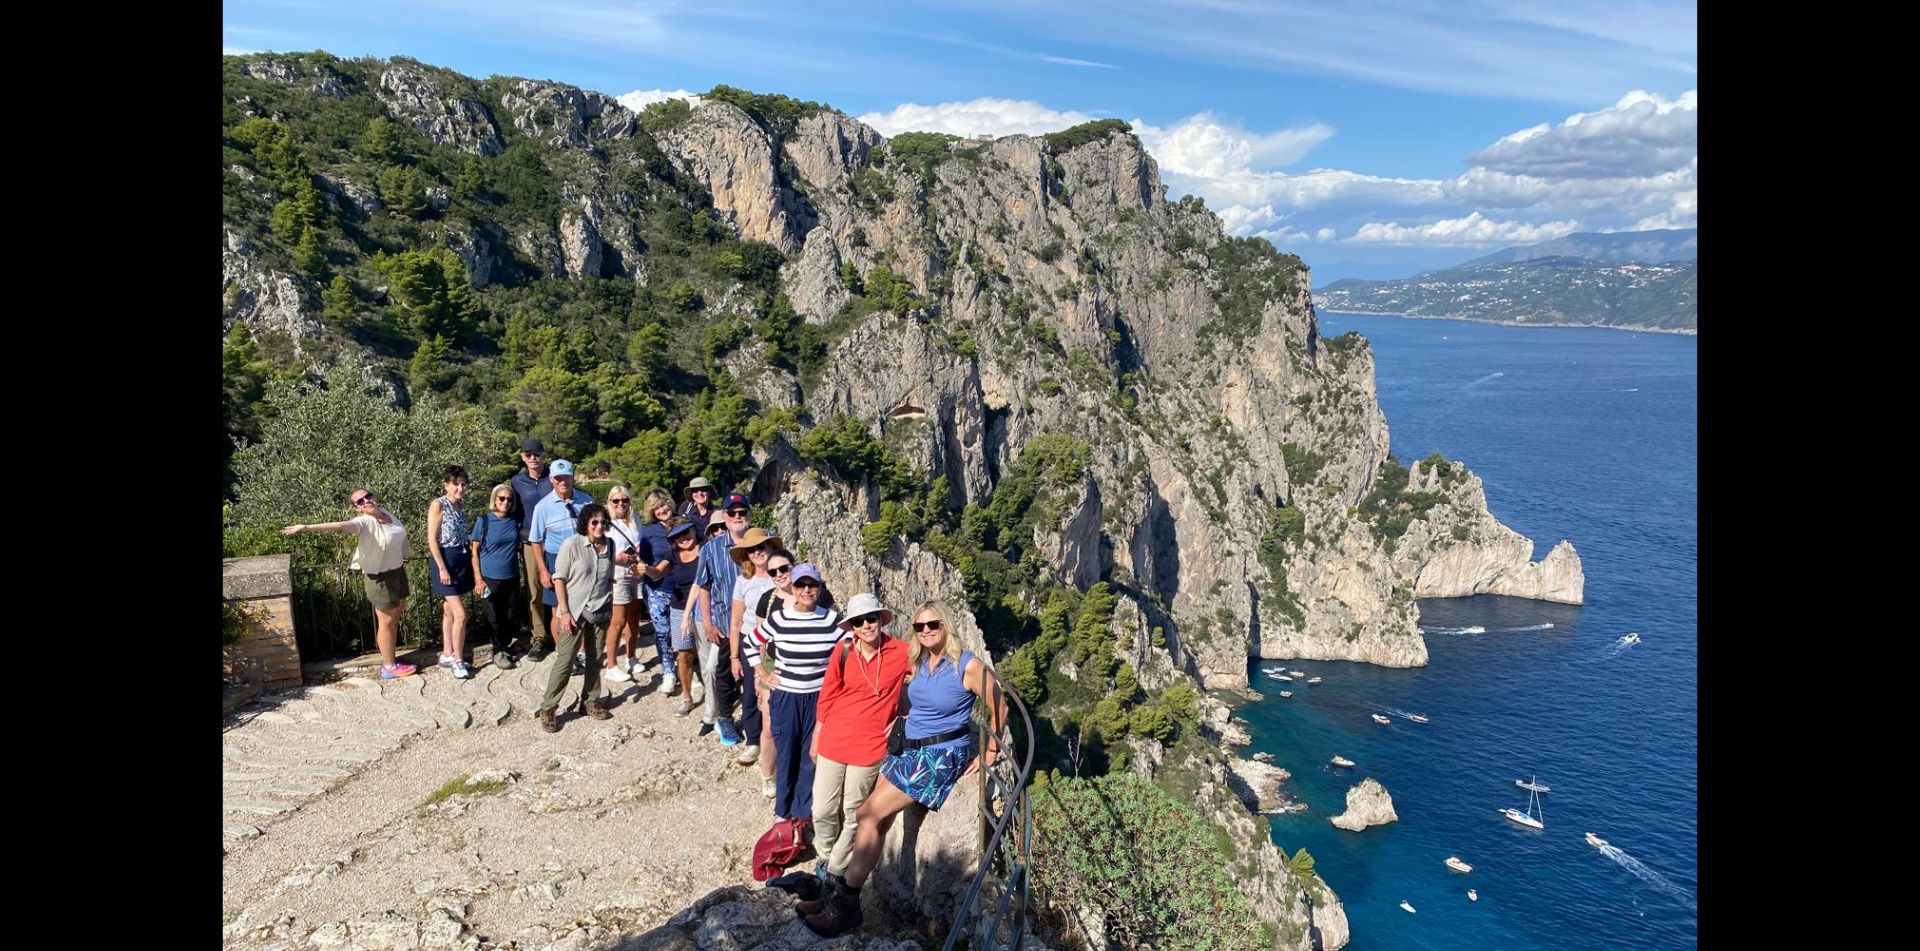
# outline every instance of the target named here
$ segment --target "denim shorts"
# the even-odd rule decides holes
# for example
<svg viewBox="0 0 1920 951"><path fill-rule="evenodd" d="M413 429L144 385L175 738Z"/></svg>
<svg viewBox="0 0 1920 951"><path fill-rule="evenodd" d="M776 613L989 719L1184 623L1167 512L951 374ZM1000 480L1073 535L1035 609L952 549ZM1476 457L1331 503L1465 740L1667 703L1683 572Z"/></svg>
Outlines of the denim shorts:
<svg viewBox="0 0 1920 951"><path fill-rule="evenodd" d="M695 634L684 609L675 608L670 611L669 632L670 648L676 651L685 650L690 651L695 649Z"/></svg>

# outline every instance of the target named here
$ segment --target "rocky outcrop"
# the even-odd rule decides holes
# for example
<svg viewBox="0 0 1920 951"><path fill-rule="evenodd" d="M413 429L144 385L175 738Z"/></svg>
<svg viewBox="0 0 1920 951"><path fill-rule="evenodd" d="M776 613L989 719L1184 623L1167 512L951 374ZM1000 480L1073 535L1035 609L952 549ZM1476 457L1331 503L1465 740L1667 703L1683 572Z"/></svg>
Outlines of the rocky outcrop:
<svg viewBox="0 0 1920 951"><path fill-rule="evenodd" d="M424 67L395 63L380 75L378 96L395 118L439 143L478 157L492 157L504 151L504 144L486 107L478 101L444 91L440 79Z"/></svg>
<svg viewBox="0 0 1920 951"><path fill-rule="evenodd" d="M348 219L367 220L379 215L384 209L375 188L368 184L363 184L344 174L334 177L323 174L318 176L322 193L333 207L334 212Z"/></svg>
<svg viewBox="0 0 1920 951"><path fill-rule="evenodd" d="M1339 949L1350 940L1347 920L1342 903L1322 879L1296 876L1287 863L1286 854L1268 836L1268 821L1250 814L1231 789L1224 764L1215 759L1205 766L1207 775L1195 793L1194 803L1204 817L1226 831L1236 854L1229 870L1261 920L1274 926L1279 936L1275 947Z"/></svg>
<svg viewBox="0 0 1920 951"><path fill-rule="evenodd" d="M461 261L468 271L471 286L477 290L494 282L496 268L504 267L497 249L505 246L506 237L496 226L452 220L443 224L442 241Z"/></svg>
<svg viewBox="0 0 1920 951"><path fill-rule="evenodd" d="M777 170L778 160L772 139L747 113L729 103L703 99L693 106L690 118L684 124L658 135L661 146L677 159L710 191L714 208L742 239L767 243L790 255L802 249L801 237L813 226L807 209L780 180Z"/></svg>
<svg viewBox="0 0 1920 951"><path fill-rule="evenodd" d="M1227 759L1228 772L1224 775L1228 785L1248 808L1255 812L1266 812L1286 804L1291 800L1280 791L1280 785L1291 780L1291 774L1288 770L1260 760L1231 757Z"/></svg>
<svg viewBox="0 0 1920 951"><path fill-rule="evenodd" d="M780 269L780 281L794 309L811 323L822 323L832 315L852 297L841 278L841 258L827 229L818 226L808 233L800 255Z"/></svg>
<svg viewBox="0 0 1920 951"><path fill-rule="evenodd" d="M587 198L575 209L568 210L561 218L559 241L566 275L576 278L598 278L604 275L604 244L601 239L598 224L601 214L599 207L591 198Z"/></svg>
<svg viewBox="0 0 1920 951"><path fill-rule="evenodd" d="M1344 830L1359 832L1371 826L1395 822L1398 818L1389 795L1381 784L1370 777L1350 789L1346 796L1346 811L1330 820L1333 825Z"/></svg>
<svg viewBox="0 0 1920 951"><path fill-rule="evenodd" d="M342 77L329 66L278 59L261 59L245 62L240 67L241 72L251 77L279 82L336 100L345 99L348 93Z"/></svg>
<svg viewBox="0 0 1920 951"><path fill-rule="evenodd" d="M920 951L922 945L915 941L868 936L858 932L828 941L817 937L795 913L796 898L779 889L727 886L706 894L661 926L619 943L622 951L742 951L746 949L804 949L822 947L852 951Z"/></svg>
<svg viewBox="0 0 1920 951"><path fill-rule="evenodd" d="M847 178L866 165L870 152L886 141L877 132L856 120L834 112L822 112L800 121L793 134L784 140L782 152L793 164L804 184L814 189L840 189Z"/></svg>
<svg viewBox="0 0 1920 951"><path fill-rule="evenodd" d="M223 300L226 319L223 329L235 321L246 324L251 332L273 331L290 339L296 356L302 353L302 341L322 332L318 321L303 313L299 285L287 274L264 267L258 260L250 243L229 228L223 234Z"/></svg>
<svg viewBox="0 0 1920 951"><path fill-rule="evenodd" d="M553 83L514 79L501 94L501 102L514 127L529 137L557 148L585 148L594 143L633 136L639 129L637 116L614 99L599 93Z"/></svg>

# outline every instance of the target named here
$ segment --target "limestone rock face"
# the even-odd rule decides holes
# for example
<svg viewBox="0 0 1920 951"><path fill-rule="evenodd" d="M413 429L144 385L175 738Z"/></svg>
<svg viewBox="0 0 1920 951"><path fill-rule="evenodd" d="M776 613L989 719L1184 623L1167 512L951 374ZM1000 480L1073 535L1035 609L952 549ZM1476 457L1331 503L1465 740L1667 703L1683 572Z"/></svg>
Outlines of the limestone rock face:
<svg viewBox="0 0 1920 951"><path fill-rule="evenodd" d="M1394 822L1398 819L1390 796L1381 784L1370 777L1348 790L1346 798L1346 812L1329 820L1337 827L1345 830L1358 832L1372 826Z"/></svg>
<svg viewBox="0 0 1920 951"><path fill-rule="evenodd" d="M794 309L812 323L822 323L852 297L841 279L841 258L827 229L823 227L817 227L808 233L803 247L798 257L781 268L781 282Z"/></svg>
<svg viewBox="0 0 1920 951"><path fill-rule="evenodd" d="M604 245L600 236L598 222L601 216L600 208L591 198L587 198L575 209L571 209L562 216L559 237L565 272L573 278L597 278L603 276L604 264Z"/></svg>
<svg viewBox="0 0 1920 951"><path fill-rule="evenodd" d="M1227 760L1228 771L1225 775L1228 785L1248 808L1256 812L1262 812L1276 807L1287 801L1278 788L1292 778L1290 772L1269 762L1233 757Z"/></svg>
<svg viewBox="0 0 1920 951"><path fill-rule="evenodd" d="M228 328L233 320L244 323L255 333L265 330L281 333L291 339L295 354L300 354L302 340L318 335L322 331L318 321L303 313L299 287L290 275L264 267L257 259L250 242L229 228L223 235L223 296Z"/></svg>
<svg viewBox="0 0 1920 951"><path fill-rule="evenodd" d="M240 67L241 71L251 77L271 80L301 88L319 95L338 100L347 98L347 89L339 74L326 65L313 65L278 59L265 59L247 62Z"/></svg>
<svg viewBox="0 0 1920 951"><path fill-rule="evenodd" d="M490 114L480 102L443 92L437 78L424 68L397 63L386 69L380 77L378 95L395 118L439 143L478 157L492 157L506 149Z"/></svg>
<svg viewBox="0 0 1920 951"><path fill-rule="evenodd" d="M823 112L800 121L793 134L783 142L782 152L795 166L803 183L813 188L828 189L839 187L843 181L864 166L871 151L885 141L882 136L862 123L841 114Z"/></svg>
<svg viewBox="0 0 1920 951"><path fill-rule="evenodd" d="M916 941L869 937L857 932L828 941L815 935L793 910L797 900L783 890L733 885L714 890L674 916L666 924L619 943L626 951L737 951L757 948L806 949L819 947L857 951L920 951L922 946Z"/></svg>
<svg viewBox="0 0 1920 951"><path fill-rule="evenodd" d="M660 145L687 167L710 192L715 208L743 240L765 242L790 255L802 249L802 237L812 227L811 214L779 179L777 151L771 138L747 113L728 103L703 99L694 106L688 122L660 135Z"/></svg>
<svg viewBox="0 0 1920 951"><path fill-rule="evenodd" d="M633 136L639 130L638 117L614 99L603 94L554 83L515 79L501 97L501 102L515 128L556 148L585 148L594 143Z"/></svg>

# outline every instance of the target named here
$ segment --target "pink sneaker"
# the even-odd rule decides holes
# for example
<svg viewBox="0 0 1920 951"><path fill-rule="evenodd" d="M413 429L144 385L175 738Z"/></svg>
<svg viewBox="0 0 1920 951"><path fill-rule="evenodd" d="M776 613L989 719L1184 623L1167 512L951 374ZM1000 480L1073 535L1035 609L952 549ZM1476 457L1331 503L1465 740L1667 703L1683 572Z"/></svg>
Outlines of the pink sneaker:
<svg viewBox="0 0 1920 951"><path fill-rule="evenodd" d="M396 663L391 665L382 665L380 675L381 679L396 679L413 675L416 671L415 665L404 663Z"/></svg>

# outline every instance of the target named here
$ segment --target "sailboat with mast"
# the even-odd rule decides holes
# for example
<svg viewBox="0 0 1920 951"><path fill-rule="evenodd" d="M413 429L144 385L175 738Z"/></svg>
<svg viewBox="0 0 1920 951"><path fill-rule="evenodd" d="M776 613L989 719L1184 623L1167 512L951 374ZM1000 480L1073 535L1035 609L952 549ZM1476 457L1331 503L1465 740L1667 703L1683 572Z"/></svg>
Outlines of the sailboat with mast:
<svg viewBox="0 0 1920 951"><path fill-rule="evenodd" d="M1519 810L1510 807L1499 810L1507 818L1519 824L1537 830L1544 830L1544 816L1540 806L1538 790L1530 790L1528 810L1524 813Z"/></svg>

